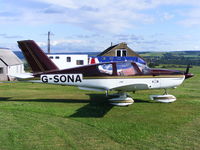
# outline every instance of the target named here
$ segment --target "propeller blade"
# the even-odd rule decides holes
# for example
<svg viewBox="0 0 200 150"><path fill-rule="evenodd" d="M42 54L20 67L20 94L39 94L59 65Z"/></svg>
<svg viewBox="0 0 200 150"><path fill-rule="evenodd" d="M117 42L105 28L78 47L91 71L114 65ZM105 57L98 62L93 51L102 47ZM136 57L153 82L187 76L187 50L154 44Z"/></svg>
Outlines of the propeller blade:
<svg viewBox="0 0 200 150"><path fill-rule="evenodd" d="M190 66L191 68L190 64L188 64L186 70L184 74L185 74L185 79L187 79L193 77L194 75L190 73L189 72Z"/></svg>
<svg viewBox="0 0 200 150"><path fill-rule="evenodd" d="M191 64L188 64L186 69L185 74L188 74L189 73L190 65Z"/></svg>

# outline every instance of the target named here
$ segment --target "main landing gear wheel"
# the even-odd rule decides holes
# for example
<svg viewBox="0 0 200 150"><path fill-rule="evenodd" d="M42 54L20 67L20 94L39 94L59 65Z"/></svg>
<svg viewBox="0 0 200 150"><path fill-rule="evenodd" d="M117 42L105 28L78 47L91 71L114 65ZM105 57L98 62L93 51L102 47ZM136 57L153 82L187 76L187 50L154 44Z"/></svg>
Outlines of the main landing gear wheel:
<svg viewBox="0 0 200 150"><path fill-rule="evenodd" d="M134 100L130 97L127 97L127 93L123 92L119 92L117 95L120 97L109 99L110 104L117 106L127 106L133 104Z"/></svg>
<svg viewBox="0 0 200 150"><path fill-rule="evenodd" d="M150 95L150 99L158 102L165 103L171 103L175 101L176 101L176 97L172 95L168 94L166 89L164 89L165 91L163 95Z"/></svg>

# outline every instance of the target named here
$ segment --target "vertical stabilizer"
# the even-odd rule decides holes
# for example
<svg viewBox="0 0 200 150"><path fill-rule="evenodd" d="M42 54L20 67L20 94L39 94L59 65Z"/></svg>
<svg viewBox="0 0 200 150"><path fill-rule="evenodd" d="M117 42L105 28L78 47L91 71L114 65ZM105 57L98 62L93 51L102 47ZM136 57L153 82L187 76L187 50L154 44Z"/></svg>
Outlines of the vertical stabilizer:
<svg viewBox="0 0 200 150"><path fill-rule="evenodd" d="M42 72L55 70L59 70L58 68L48 57L41 49L33 40L27 40L23 41L18 41L19 48L21 49L25 57L33 72L36 73Z"/></svg>

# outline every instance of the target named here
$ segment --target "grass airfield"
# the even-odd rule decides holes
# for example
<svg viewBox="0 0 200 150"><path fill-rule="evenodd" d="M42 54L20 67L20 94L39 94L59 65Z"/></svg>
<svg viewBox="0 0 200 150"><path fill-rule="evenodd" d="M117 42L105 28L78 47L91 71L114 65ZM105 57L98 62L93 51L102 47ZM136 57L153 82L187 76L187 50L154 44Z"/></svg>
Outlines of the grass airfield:
<svg viewBox="0 0 200 150"><path fill-rule="evenodd" d="M75 87L41 84L23 83L4 83L0 84L0 150L27 149L25 150L34 149L41 150L56 149L85 149L89 149L93 150L98 149L140 149L144 150L155 149L171 150L176 149L193 149L200 150L200 92L199 88L200 82L200 67L193 67L190 72L194 73L195 77L185 81L181 86L176 89L170 89L169 92L177 97L177 101L173 103L167 104L160 103L149 100L148 96L152 94L162 94L164 90L139 91L134 94L128 93L134 98L135 103L127 107L118 107L109 105L103 92L82 91Z"/></svg>

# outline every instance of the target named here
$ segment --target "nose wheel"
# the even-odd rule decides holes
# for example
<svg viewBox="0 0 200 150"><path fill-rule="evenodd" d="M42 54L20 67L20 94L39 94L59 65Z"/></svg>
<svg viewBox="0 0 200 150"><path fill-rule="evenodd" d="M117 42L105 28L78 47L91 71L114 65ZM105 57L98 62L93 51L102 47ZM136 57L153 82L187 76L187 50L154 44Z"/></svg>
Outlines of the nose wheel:
<svg viewBox="0 0 200 150"><path fill-rule="evenodd" d="M158 102L165 103L171 103L175 101L176 101L176 97L172 95L168 94L167 89L164 89L164 94L162 95L150 95L150 99Z"/></svg>

